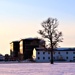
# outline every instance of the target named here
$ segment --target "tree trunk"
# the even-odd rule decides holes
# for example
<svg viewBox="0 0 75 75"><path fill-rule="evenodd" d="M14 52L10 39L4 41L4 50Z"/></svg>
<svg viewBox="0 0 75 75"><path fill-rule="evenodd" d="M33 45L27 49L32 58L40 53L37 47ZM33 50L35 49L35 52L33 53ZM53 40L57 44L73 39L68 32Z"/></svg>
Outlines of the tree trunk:
<svg viewBox="0 0 75 75"><path fill-rule="evenodd" d="M50 37L51 45L51 64L55 63L53 61L53 52L54 48L53 50L52 38L52 33L51 35L51 39Z"/></svg>
<svg viewBox="0 0 75 75"><path fill-rule="evenodd" d="M53 61L53 50L51 50L51 64L55 63Z"/></svg>

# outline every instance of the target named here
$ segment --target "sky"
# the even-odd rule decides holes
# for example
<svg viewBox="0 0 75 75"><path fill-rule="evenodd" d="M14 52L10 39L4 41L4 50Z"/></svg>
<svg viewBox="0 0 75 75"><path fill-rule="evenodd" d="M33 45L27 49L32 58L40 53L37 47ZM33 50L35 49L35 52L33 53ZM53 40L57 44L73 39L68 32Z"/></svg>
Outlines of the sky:
<svg viewBox="0 0 75 75"><path fill-rule="evenodd" d="M37 32L40 28L41 30L41 23L46 20L48 20L46 19L50 17L54 18L57 18L59 22L58 30L61 31L62 31L64 40L63 41L60 45L60 47L75 47L75 0L0 0L0 53L3 54L10 54L10 42L22 39L22 38L37 37L41 37Z"/></svg>

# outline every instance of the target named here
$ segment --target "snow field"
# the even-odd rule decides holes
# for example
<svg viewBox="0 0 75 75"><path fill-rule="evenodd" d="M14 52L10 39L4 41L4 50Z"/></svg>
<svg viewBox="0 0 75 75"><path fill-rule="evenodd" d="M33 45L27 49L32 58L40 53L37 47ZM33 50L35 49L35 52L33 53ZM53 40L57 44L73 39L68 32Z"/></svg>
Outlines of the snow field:
<svg viewBox="0 0 75 75"><path fill-rule="evenodd" d="M4 64L0 64L0 75L75 75L75 63L56 63L52 64L48 63L2 63Z"/></svg>

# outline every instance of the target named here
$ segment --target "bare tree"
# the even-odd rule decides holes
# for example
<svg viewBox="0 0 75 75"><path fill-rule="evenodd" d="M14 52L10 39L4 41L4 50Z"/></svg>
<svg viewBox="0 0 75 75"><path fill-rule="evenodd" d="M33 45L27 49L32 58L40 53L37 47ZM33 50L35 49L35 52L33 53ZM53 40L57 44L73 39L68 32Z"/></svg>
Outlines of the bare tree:
<svg viewBox="0 0 75 75"><path fill-rule="evenodd" d="M55 63L53 61L53 51L56 47L57 48L59 42L62 42L63 38L62 37L62 32L59 32L57 28L58 26L58 22L56 18L48 18L45 22L44 20L42 24L41 24L43 28L43 29L38 31L39 34L42 35L43 38L47 38L49 42L49 47L51 51L51 64Z"/></svg>

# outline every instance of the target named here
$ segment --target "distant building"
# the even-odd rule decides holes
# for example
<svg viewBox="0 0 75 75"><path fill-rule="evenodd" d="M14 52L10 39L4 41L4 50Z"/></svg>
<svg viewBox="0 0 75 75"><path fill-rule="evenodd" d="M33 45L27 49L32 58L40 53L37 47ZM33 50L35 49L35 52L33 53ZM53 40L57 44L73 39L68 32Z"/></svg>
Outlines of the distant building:
<svg viewBox="0 0 75 75"><path fill-rule="evenodd" d="M39 46L44 47L45 47L45 41L37 38L28 38L26 39L21 39L20 42L20 54L23 55L23 59L27 59L32 58L33 49L39 47Z"/></svg>
<svg viewBox="0 0 75 75"><path fill-rule="evenodd" d="M19 41L14 41L10 43L10 56L16 59L17 57L18 59L19 47Z"/></svg>
<svg viewBox="0 0 75 75"><path fill-rule="evenodd" d="M53 55L54 61L68 61L66 62L74 61L75 63L75 48L56 48L58 49L54 50ZM33 54L32 57L35 62L50 62L51 56L50 50L42 48L36 48L33 50Z"/></svg>
<svg viewBox="0 0 75 75"><path fill-rule="evenodd" d="M5 59L5 58L1 53L0 55L0 61L4 61Z"/></svg>

